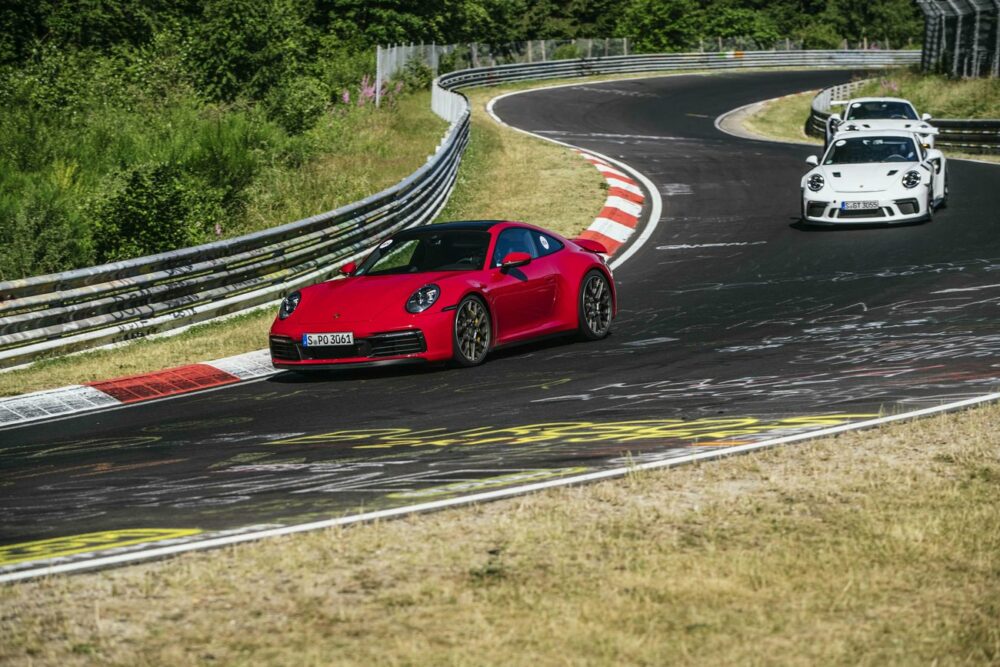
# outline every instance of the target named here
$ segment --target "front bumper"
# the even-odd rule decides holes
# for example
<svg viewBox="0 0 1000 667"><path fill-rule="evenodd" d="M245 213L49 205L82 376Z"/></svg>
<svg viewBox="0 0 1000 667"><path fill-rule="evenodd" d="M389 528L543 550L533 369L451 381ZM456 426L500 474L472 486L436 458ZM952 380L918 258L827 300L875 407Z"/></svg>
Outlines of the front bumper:
<svg viewBox="0 0 1000 667"><path fill-rule="evenodd" d="M839 199L828 201L807 197L803 201L802 216L804 221L811 224L836 226L858 224L896 224L918 222L928 219L927 201L915 196L896 199L875 199L871 197ZM878 201L878 209L849 210L844 207L844 203L854 201Z"/></svg>
<svg viewBox="0 0 1000 667"><path fill-rule="evenodd" d="M269 339L272 363L276 368L289 369L319 369L353 365L368 366L402 362L437 361L448 359L452 356L452 330L454 313L445 311L420 317L420 326L410 325L401 328L372 330L355 325L343 328L352 330L355 343L350 346L303 346L302 334L307 332L321 332L332 327L328 325L300 325L293 330L276 324L272 328Z"/></svg>

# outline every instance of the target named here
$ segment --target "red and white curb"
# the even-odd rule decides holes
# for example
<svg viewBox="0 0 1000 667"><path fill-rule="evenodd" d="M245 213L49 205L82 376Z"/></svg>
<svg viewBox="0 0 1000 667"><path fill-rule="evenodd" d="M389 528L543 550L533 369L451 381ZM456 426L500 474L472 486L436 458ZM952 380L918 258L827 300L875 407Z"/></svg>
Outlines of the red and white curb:
<svg viewBox="0 0 1000 667"><path fill-rule="evenodd" d="M638 226L645 200L643 191L638 182L621 170L617 169L604 159L586 151L576 150L579 154L601 172L609 187L607 199L600 213L587 230L581 233L580 237L598 242L605 246L610 254L614 254L635 232Z"/></svg>
<svg viewBox="0 0 1000 667"><path fill-rule="evenodd" d="M0 428L20 425L32 422L51 420L82 413L108 409L130 404L165 398L266 377L277 372L271 364L269 350L265 349L208 362L182 366L149 373L43 391L0 399Z"/></svg>

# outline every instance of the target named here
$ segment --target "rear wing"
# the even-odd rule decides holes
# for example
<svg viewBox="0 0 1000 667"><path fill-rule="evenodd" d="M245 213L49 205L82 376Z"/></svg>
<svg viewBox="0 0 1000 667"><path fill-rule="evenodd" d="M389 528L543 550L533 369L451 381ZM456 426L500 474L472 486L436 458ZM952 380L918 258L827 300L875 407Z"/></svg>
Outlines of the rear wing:
<svg viewBox="0 0 1000 667"><path fill-rule="evenodd" d="M571 241L586 251L596 254L605 255L609 255L607 248L599 242L590 239L580 238L575 238Z"/></svg>

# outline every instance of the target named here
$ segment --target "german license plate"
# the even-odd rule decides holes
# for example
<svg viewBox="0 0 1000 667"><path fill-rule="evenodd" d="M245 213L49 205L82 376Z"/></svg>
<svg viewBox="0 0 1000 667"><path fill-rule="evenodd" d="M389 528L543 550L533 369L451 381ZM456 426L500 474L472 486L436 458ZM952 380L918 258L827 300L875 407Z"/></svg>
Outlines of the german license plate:
<svg viewBox="0 0 1000 667"><path fill-rule="evenodd" d="M354 344L353 332L334 332L332 333L307 333L302 335L302 343L304 347L321 346L345 346Z"/></svg>
<svg viewBox="0 0 1000 667"><path fill-rule="evenodd" d="M846 201L842 202L841 207L842 210L875 210L879 208L879 204L878 201L873 201L870 200L866 201Z"/></svg>

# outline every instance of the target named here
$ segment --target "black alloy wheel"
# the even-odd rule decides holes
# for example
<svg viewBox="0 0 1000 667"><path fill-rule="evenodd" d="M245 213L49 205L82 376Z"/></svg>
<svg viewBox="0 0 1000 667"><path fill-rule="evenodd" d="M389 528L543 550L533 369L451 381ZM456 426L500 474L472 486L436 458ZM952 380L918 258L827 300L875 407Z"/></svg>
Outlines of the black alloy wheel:
<svg viewBox="0 0 1000 667"><path fill-rule="evenodd" d="M579 299L579 333L586 340L597 340L605 337L610 333L612 318L612 300L611 291L607 277L600 270L591 270L585 275L581 285Z"/></svg>
<svg viewBox="0 0 1000 667"><path fill-rule="evenodd" d="M460 365L466 367L478 365L484 361L490 348L492 332L490 315L483 301L477 297L469 295L465 297L457 307L453 330L453 359Z"/></svg>

